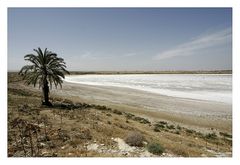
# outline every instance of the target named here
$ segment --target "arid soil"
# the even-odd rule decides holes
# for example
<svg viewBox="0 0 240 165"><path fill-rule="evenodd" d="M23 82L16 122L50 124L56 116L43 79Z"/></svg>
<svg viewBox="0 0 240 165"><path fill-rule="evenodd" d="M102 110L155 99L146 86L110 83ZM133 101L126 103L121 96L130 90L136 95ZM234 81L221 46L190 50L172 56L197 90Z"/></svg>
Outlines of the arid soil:
<svg viewBox="0 0 240 165"><path fill-rule="evenodd" d="M64 83L62 89L51 91L50 97L54 107L45 107L41 105L42 95L40 89L25 85L21 79L16 73L8 73L8 155L11 157L22 157L26 156L31 157L94 157L159 157L177 157L181 156L186 157L228 157L232 155L231 116L231 109L227 105L223 105L207 102L198 102L194 100L189 101L162 96L158 98L156 105L151 98L156 98L152 95L145 95L145 99L141 97L144 93L129 90L95 87ZM138 132L144 137L143 146L129 146L124 139L132 132ZM163 153L157 155L149 152L147 148L152 142L159 143L164 149ZM207 113L210 108L215 112L210 114L204 113L199 115L196 108L203 106ZM178 108L187 110L185 112L177 111ZM194 113L188 112L192 107ZM159 110L153 109L159 107ZM139 104L135 103L139 100ZM188 111L187 109L182 107L188 107Z"/></svg>

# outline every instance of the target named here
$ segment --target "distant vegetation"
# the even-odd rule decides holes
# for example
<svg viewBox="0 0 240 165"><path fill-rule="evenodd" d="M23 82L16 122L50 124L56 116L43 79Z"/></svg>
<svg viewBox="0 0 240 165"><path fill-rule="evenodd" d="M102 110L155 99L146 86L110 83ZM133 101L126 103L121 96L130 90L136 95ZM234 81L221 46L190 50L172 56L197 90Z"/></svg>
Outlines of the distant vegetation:
<svg viewBox="0 0 240 165"><path fill-rule="evenodd" d="M70 73L73 75L77 75L94 74L232 74L232 70L218 70L204 71L198 70L200 71L71 71Z"/></svg>

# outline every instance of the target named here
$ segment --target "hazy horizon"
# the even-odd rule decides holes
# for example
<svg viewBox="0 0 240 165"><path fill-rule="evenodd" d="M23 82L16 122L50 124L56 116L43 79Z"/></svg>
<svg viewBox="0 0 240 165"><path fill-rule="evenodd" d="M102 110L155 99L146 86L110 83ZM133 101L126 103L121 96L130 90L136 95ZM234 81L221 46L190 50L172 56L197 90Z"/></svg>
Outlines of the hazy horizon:
<svg viewBox="0 0 240 165"><path fill-rule="evenodd" d="M27 64L24 60L24 55L31 53L39 46L43 49L47 48L56 53L66 61L68 70L73 71L179 71L232 70L232 8L8 8L8 71L18 71L22 66Z"/></svg>

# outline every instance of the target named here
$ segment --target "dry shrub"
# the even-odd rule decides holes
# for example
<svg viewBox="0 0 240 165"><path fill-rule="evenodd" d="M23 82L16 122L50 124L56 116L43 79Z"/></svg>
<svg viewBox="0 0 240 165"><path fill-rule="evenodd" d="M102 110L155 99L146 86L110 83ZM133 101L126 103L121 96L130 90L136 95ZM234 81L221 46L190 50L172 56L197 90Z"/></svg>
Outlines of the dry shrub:
<svg viewBox="0 0 240 165"><path fill-rule="evenodd" d="M141 133L137 132L130 132L125 139L124 139L127 144L131 146L136 146L140 147L143 146L143 142L145 138L144 137Z"/></svg>

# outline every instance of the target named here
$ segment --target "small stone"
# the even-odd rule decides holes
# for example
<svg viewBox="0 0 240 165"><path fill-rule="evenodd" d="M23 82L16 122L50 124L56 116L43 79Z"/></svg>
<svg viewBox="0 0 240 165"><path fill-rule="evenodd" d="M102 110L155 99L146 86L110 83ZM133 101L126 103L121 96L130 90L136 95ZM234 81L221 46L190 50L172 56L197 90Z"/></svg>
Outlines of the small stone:
<svg viewBox="0 0 240 165"><path fill-rule="evenodd" d="M87 146L87 150L97 150L98 148L98 144L91 144Z"/></svg>
<svg viewBox="0 0 240 165"><path fill-rule="evenodd" d="M43 147L47 145L44 143L40 143L40 147Z"/></svg>
<svg viewBox="0 0 240 165"><path fill-rule="evenodd" d="M50 152L44 151L42 152L42 156L46 156L50 154L48 153Z"/></svg>

